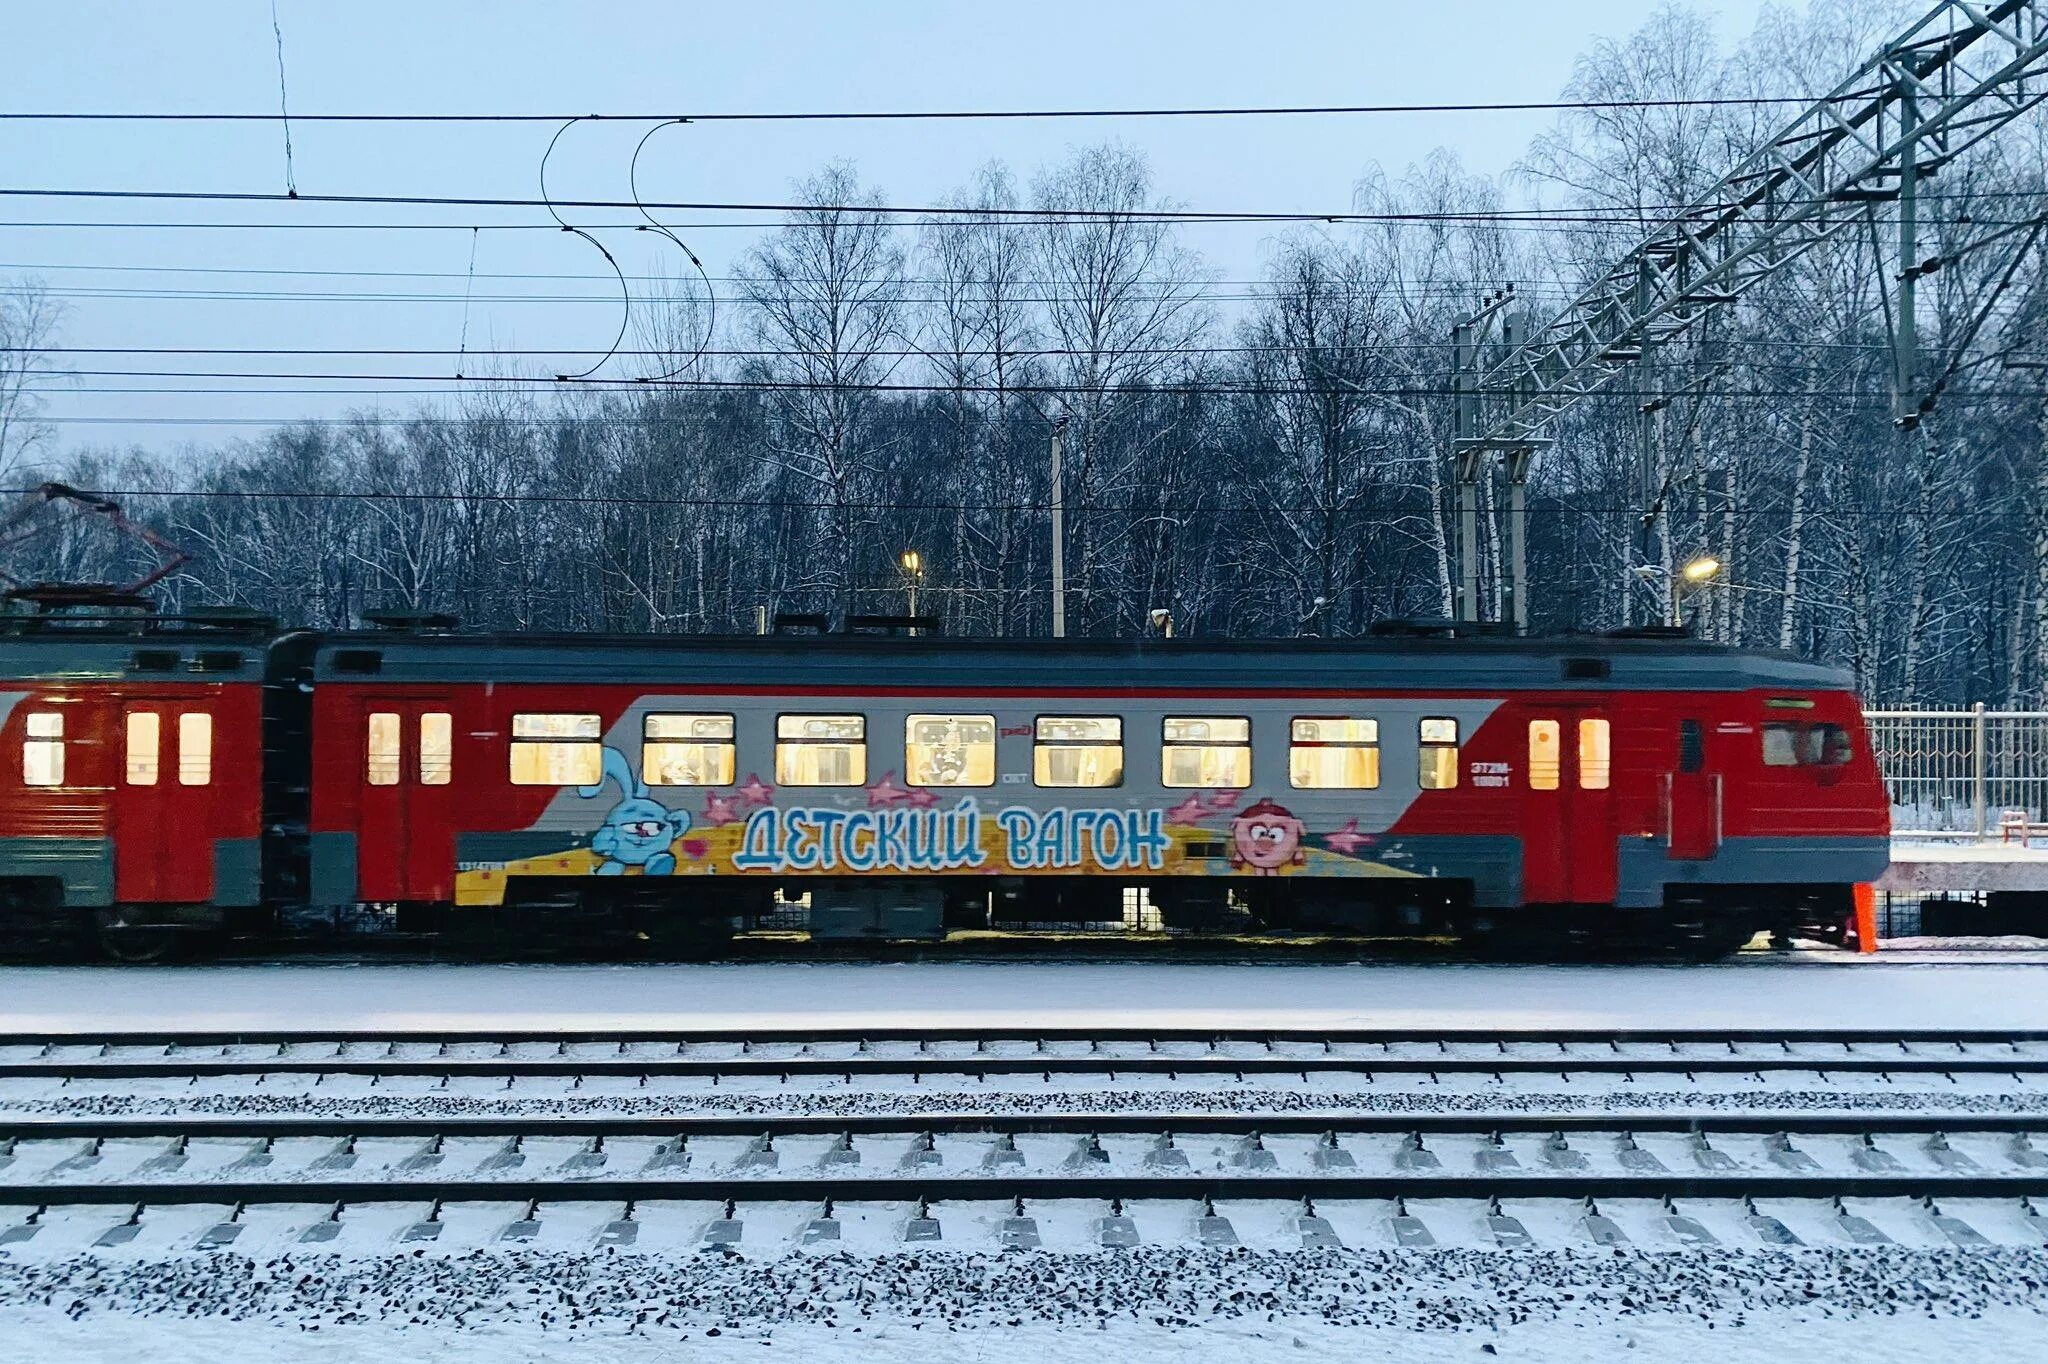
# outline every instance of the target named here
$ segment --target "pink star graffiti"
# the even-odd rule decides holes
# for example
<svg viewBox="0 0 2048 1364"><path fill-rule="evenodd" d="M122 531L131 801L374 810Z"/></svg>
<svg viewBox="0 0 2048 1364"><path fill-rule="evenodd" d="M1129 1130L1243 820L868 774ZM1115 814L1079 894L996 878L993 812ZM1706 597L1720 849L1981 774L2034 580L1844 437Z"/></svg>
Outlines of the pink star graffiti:
<svg viewBox="0 0 2048 1364"><path fill-rule="evenodd" d="M939 798L936 792L928 789L919 788L911 791L907 797L907 804L914 808L935 808L939 803Z"/></svg>
<svg viewBox="0 0 2048 1364"><path fill-rule="evenodd" d="M736 793L739 800L747 807L758 807L770 805L774 795L774 788L762 781L758 774L750 772L746 781L737 788Z"/></svg>
<svg viewBox="0 0 2048 1364"><path fill-rule="evenodd" d="M1373 836L1358 831L1358 821L1354 816L1340 829L1325 836L1324 843L1332 850L1344 856L1354 856L1358 849L1373 842Z"/></svg>
<svg viewBox="0 0 2048 1364"><path fill-rule="evenodd" d="M1211 808L1217 811L1229 810L1237 805L1241 793L1236 791L1227 791L1219 790L1210 797L1209 804Z"/></svg>
<svg viewBox="0 0 2048 1364"><path fill-rule="evenodd" d="M1185 800L1165 812L1165 818L1169 823L1180 824L1193 824L1209 817L1213 813L1197 794L1190 794Z"/></svg>
<svg viewBox="0 0 2048 1364"><path fill-rule="evenodd" d="M735 799L719 795L714 792L707 792L703 815L704 823L709 826L717 827L740 820L739 804Z"/></svg>
<svg viewBox="0 0 2048 1364"><path fill-rule="evenodd" d="M895 784L893 769L884 774L881 780L874 785L867 788L868 804L869 808L889 808L901 804L911 793L908 789Z"/></svg>

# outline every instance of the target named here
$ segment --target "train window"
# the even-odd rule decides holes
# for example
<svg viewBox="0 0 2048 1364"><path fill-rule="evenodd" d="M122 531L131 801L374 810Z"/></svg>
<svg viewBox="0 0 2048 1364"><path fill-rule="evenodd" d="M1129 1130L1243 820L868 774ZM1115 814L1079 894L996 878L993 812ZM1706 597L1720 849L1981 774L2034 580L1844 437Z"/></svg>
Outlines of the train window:
<svg viewBox="0 0 2048 1364"><path fill-rule="evenodd" d="M1531 720L1528 727L1528 783L1531 790L1549 791L1558 789L1561 779L1562 738L1560 721L1552 719Z"/></svg>
<svg viewBox="0 0 2048 1364"><path fill-rule="evenodd" d="M185 786L202 786L210 784L213 746L213 716L203 712L189 712L179 715L178 734L179 749L178 764L179 784Z"/></svg>
<svg viewBox="0 0 2048 1364"><path fill-rule="evenodd" d="M63 715L59 712L35 712L28 715L23 755L25 784L31 786L58 786L64 783L65 759L63 736Z"/></svg>
<svg viewBox="0 0 2048 1364"><path fill-rule="evenodd" d="M129 785L152 786L158 784L161 719L157 713L148 711L129 711L125 718L125 780Z"/></svg>
<svg viewBox="0 0 2048 1364"><path fill-rule="evenodd" d="M369 714L367 721L365 779L369 786L391 786L399 784L401 769L401 717L388 711Z"/></svg>
<svg viewBox="0 0 2048 1364"><path fill-rule="evenodd" d="M1290 780L1293 787L1307 789L1376 789L1380 783L1378 720L1360 717L1296 717L1291 721Z"/></svg>
<svg viewBox="0 0 2048 1364"><path fill-rule="evenodd" d="M446 712L426 712L419 715L418 780L421 785L434 786L449 785L452 780L452 715Z"/></svg>
<svg viewBox="0 0 2048 1364"><path fill-rule="evenodd" d="M601 717L588 713L529 713L514 715L510 751L510 782L515 785L596 785L602 780L603 758Z"/></svg>
<svg viewBox="0 0 2048 1364"><path fill-rule="evenodd" d="M866 782L865 717L857 714L789 714L777 716L776 770L778 783L790 786L860 786Z"/></svg>
<svg viewBox="0 0 2048 1364"><path fill-rule="evenodd" d="M649 714L643 721L642 778L650 785L685 786L725 786L734 783L736 767L735 722L732 714Z"/></svg>
<svg viewBox="0 0 2048 1364"><path fill-rule="evenodd" d="M1775 767L1808 766L1832 767L1847 764L1853 756L1853 743L1847 731L1841 726L1823 723L1807 725L1780 723L1764 725L1762 730L1763 758L1766 765Z"/></svg>
<svg viewBox="0 0 2048 1364"><path fill-rule="evenodd" d="M1430 790L1452 789L1458 785L1459 742L1457 721L1451 718L1431 717L1420 719L1418 732L1419 742L1418 781L1421 789Z"/></svg>
<svg viewBox="0 0 2048 1364"><path fill-rule="evenodd" d="M1772 767L1791 767L1799 764L1799 752L1800 726L1793 724L1765 724L1761 730L1762 754L1764 765Z"/></svg>
<svg viewBox="0 0 2048 1364"><path fill-rule="evenodd" d="M1251 758L1249 721L1241 717L1166 718L1163 723L1162 786L1178 788L1243 788L1251 784Z"/></svg>
<svg viewBox="0 0 2048 1364"><path fill-rule="evenodd" d="M1694 718L1680 721L1678 757L1678 770L1683 773L1695 773L1701 771L1705 764L1704 737L1702 723Z"/></svg>
<svg viewBox="0 0 2048 1364"><path fill-rule="evenodd" d="M984 787L994 784L996 757L995 721L993 715L920 714L906 717L905 781L912 786L955 786Z"/></svg>
<svg viewBox="0 0 2048 1364"><path fill-rule="evenodd" d="M1815 724L1809 728L1807 753L1809 763L1822 766L1840 766L1849 763L1853 753L1853 745L1846 730L1834 724Z"/></svg>
<svg viewBox="0 0 2048 1364"><path fill-rule="evenodd" d="M1041 787L1118 787L1123 780L1123 753L1120 717L1089 717L1059 716L1038 718L1035 725L1034 762L1034 783Z"/></svg>
<svg viewBox="0 0 2048 1364"><path fill-rule="evenodd" d="M1611 777L1611 723L1606 718L1582 718L1578 723L1578 785L1583 790L1605 790L1609 788Z"/></svg>

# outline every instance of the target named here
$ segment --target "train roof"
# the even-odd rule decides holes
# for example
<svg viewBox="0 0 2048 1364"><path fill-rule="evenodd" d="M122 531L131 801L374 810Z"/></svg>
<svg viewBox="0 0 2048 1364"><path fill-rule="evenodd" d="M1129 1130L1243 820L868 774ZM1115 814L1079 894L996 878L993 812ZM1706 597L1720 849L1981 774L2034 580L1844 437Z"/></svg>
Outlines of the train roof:
<svg viewBox="0 0 2048 1364"><path fill-rule="evenodd" d="M1506 690L1566 687L1621 690L1853 689L1849 672L1784 653L1733 648L1684 637L1540 636L1073 640L960 638L940 636L603 634L372 630L334 632L215 628L134 630L73 627L0 634L0 680L171 677L191 682L252 681L286 672L320 681L615 683L686 686L921 687L1054 690L1069 688L1151 690Z"/></svg>
<svg viewBox="0 0 2048 1364"><path fill-rule="evenodd" d="M402 681L624 683L683 685L1010 688L1055 690L1066 687L1154 690L1528 689L1537 688L1745 690L1755 688L1852 690L1850 673L1788 654L1737 649L1686 638L1622 638L1591 636L1442 638L1045 640L853 635L647 635L352 632L320 635L312 661L315 680L362 680L367 673Z"/></svg>

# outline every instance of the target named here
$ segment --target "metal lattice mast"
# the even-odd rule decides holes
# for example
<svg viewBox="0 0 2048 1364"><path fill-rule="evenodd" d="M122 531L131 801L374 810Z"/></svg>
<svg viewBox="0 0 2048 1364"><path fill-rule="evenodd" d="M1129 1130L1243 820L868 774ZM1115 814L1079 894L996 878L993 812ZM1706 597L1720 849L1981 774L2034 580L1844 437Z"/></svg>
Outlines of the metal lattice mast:
<svg viewBox="0 0 2048 1364"><path fill-rule="evenodd" d="M1481 477L1489 455L1502 456L1511 489L1542 442L1535 435L1554 417L1615 379L1648 351L1681 335L1843 228L1863 222L1871 203L1901 201L1900 323L1895 336L1899 421L1910 426L1920 411L1911 308L1914 282L1921 269L1908 206L1919 181L2048 98L2048 0L1940 0L1934 8L1705 193L1698 203L1670 217L1548 323L1534 328L1479 377L1484 418L1455 438L1453 456L1460 476ZM1526 624L1526 596L1519 580L1503 614L1518 626ZM1459 613L1477 620L1476 600ZM1520 517L1507 530L1520 539Z"/></svg>

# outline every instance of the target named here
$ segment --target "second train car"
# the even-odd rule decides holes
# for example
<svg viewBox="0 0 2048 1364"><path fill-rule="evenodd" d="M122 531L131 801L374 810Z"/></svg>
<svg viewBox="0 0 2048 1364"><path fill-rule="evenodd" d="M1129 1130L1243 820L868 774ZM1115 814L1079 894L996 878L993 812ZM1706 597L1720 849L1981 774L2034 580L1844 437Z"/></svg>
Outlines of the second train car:
<svg viewBox="0 0 2048 1364"><path fill-rule="evenodd" d="M152 950L193 929L265 926L306 907L378 905L423 926L538 910L605 920L642 933L728 932L801 897L818 935L931 937L949 926L1115 921L1142 902L1168 927L1459 935L1722 954L1766 926L1835 921L1888 860L1888 803L1848 676L1792 657L1661 637L1458 638L1438 631L1345 641L988 641L836 635L739 637L488 634L435 628L252 636L247 625L63 626L0 636L6 764L0 771L0 880L17 904L87 914L115 949Z"/></svg>

